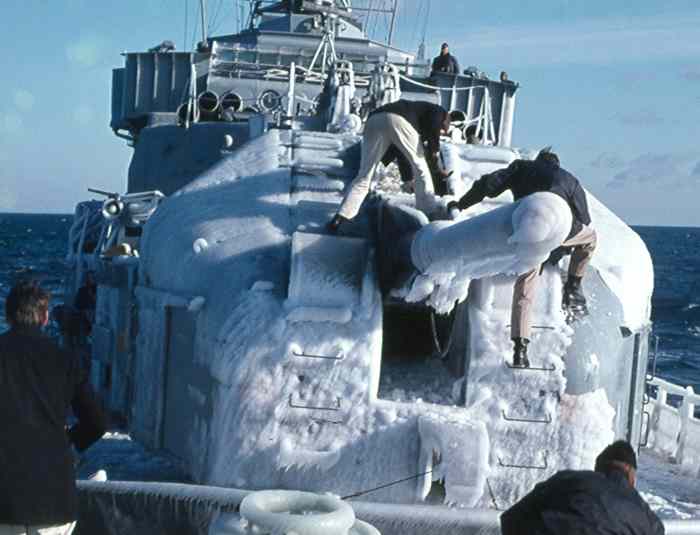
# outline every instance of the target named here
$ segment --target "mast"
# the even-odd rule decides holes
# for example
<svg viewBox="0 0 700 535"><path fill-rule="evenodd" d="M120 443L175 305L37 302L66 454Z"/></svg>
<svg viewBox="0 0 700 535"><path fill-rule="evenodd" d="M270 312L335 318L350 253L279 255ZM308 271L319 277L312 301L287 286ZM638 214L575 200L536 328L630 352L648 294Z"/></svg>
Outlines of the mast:
<svg viewBox="0 0 700 535"><path fill-rule="evenodd" d="M205 46L207 42L207 30L206 23L207 19L206 10L206 0L200 0L201 26L202 24L202 42Z"/></svg>
<svg viewBox="0 0 700 535"><path fill-rule="evenodd" d="M388 45L391 46L392 44L396 18L396 14L398 9L398 0L392 0L391 17L389 33L388 38Z"/></svg>

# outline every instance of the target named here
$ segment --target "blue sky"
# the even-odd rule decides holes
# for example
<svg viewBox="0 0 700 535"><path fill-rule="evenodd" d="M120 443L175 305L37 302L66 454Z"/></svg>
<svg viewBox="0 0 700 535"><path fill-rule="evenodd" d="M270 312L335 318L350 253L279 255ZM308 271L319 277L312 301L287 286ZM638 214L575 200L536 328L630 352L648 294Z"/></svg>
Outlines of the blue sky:
<svg viewBox="0 0 700 535"><path fill-rule="evenodd" d="M532 148L553 144L566 167L577 175L588 189L630 224L700 226L700 152L697 141L700 119L700 3L696 0L605 0L502 0L498 2L450 0L432 0L427 35L428 50L433 55L442 41L448 41L463 66L475 65L495 78L502 69L520 83L514 133L515 145ZM120 51L145 49L167 38L175 41L179 49L194 42L197 0L122 0L118 3L92 0L5 0L0 38L2 80L0 87L0 211L68 212L87 195L87 186L123 191L131 150L109 130L111 68L121 66ZM404 0L399 15L397 44L414 51L423 28L427 1ZM232 32L237 25L233 0L209 0L210 22L215 34Z"/></svg>

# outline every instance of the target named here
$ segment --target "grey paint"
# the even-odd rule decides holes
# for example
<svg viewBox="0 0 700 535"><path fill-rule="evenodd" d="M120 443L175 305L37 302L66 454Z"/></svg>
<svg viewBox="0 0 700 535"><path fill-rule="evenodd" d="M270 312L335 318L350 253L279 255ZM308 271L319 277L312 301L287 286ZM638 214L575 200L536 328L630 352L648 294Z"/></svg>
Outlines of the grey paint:
<svg viewBox="0 0 700 535"><path fill-rule="evenodd" d="M196 331L196 315L184 308L176 307L166 307L167 319L167 344L166 353L163 415L164 419L161 440L163 448L182 459L195 459L203 457L201 450L206 448L206 440L194 445L191 440L203 438L194 432L199 422L208 422L212 416L211 393L215 390L213 381L206 367L196 362L194 351L194 343Z"/></svg>

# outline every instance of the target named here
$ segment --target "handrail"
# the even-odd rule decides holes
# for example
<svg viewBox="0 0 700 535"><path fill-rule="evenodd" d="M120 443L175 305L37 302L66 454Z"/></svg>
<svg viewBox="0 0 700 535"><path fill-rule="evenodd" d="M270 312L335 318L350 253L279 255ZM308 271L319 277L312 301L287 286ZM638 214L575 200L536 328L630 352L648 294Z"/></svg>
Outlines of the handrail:
<svg viewBox="0 0 700 535"><path fill-rule="evenodd" d="M671 394L687 398L689 403L700 404L700 393L695 393L692 386L683 387L674 383L669 382L656 377L651 380L647 383L652 386L656 386Z"/></svg>
<svg viewBox="0 0 700 535"><path fill-rule="evenodd" d="M197 533L215 517L222 513L235 512L243 499L251 491L241 489L170 483L160 483L109 481L103 482L81 480L77 482L80 514L84 528L94 527L94 533L108 526L114 528L121 522L125 525L136 524L149 527L152 534L171 533L172 526L177 526L180 533ZM407 534L412 535L428 533L439 535L450 533L476 534L486 532L496 534L500 533L499 524L500 511L492 509L469 509L451 508L418 504L396 504L353 501L352 506L357 517L374 525L385 535ZM700 519L685 520L663 519L666 535L700 534ZM153 511L160 512L154 516Z"/></svg>
<svg viewBox="0 0 700 535"><path fill-rule="evenodd" d="M428 89L432 90L449 92L458 91L469 91L475 89L484 89L488 96L488 87L483 85L472 86L464 87L443 87L435 86L419 82L403 74L399 74L399 77L403 80L414 85Z"/></svg>
<svg viewBox="0 0 700 535"><path fill-rule="evenodd" d="M683 387L658 378L653 378L646 385L657 386L656 397L648 397L647 406L651 405L652 409L646 423L647 427L645 434L647 438L645 442L647 447L674 458L676 463L685 470L696 474L700 468L697 463L697 457L700 452L697 445L692 441L692 437L700 425L700 419L694 415L696 406L700 405L700 395L696 394L691 386ZM668 404L668 393L682 398L682 402L677 408Z"/></svg>

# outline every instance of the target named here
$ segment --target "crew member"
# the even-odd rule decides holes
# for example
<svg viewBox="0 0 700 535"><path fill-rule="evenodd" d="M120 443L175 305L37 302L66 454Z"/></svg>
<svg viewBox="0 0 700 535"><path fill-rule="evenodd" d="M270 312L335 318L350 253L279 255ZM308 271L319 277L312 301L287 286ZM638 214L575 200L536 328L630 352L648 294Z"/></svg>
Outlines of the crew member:
<svg viewBox="0 0 700 535"><path fill-rule="evenodd" d="M556 265L564 254L572 253L563 294L563 308L571 318L587 314L586 301L581 289L581 281L596 246L596 232L589 226L591 222L585 192L576 178L560 166L558 156L547 148L541 151L535 160L515 160L507 168L482 176L458 202L453 201L448 204L448 209L457 208L463 210L482 201L486 197L496 197L507 190L511 190L515 201L536 192L550 192L558 195L566 201L572 211L572 225L569 235L560 248L554 250L548 261ZM514 287L511 320L511 338L514 343L513 365L517 367L529 367L527 352L531 329L530 324L532 308L539 275L541 271L539 266L517 277Z"/></svg>
<svg viewBox="0 0 700 535"><path fill-rule="evenodd" d="M627 441L617 441L604 449L596 459L595 471L584 470L580 471L567 470L561 471L542 483L537 484L532 491L500 516L502 535L559 535L566 534L589 535L663 535L665 531L663 524L635 489L637 464L636 453Z"/></svg>
<svg viewBox="0 0 700 535"><path fill-rule="evenodd" d="M371 113L365 125L361 149L361 162L358 174L351 184L338 212L326 227L334 234L343 222L355 218L369 190L370 184L378 164L392 146L402 154L410 163L415 181L416 208L428 214L435 210L434 189L429 166L437 165L441 133L447 133L450 125L449 113L439 105L421 101L399 100L378 108ZM440 177L444 178L450 175L440 168ZM430 164L425 159L432 160Z"/></svg>
<svg viewBox="0 0 700 535"><path fill-rule="evenodd" d="M68 535L73 531L77 514L77 494L71 444L79 451L83 451L100 438L105 430L104 416L91 388L74 355L59 348L53 340L42 334L41 330L48 322L49 294L35 283L23 281L12 288L5 302L6 317L11 329L0 336L0 418L3 428L0 444L0 534L35 534ZM78 422L67 428L65 418L69 405Z"/></svg>
<svg viewBox="0 0 700 535"><path fill-rule="evenodd" d="M440 54L434 58L432 63L431 74L437 72L452 74L460 74L460 69L459 64L456 58L449 53L449 47L447 43L443 43L441 46Z"/></svg>

